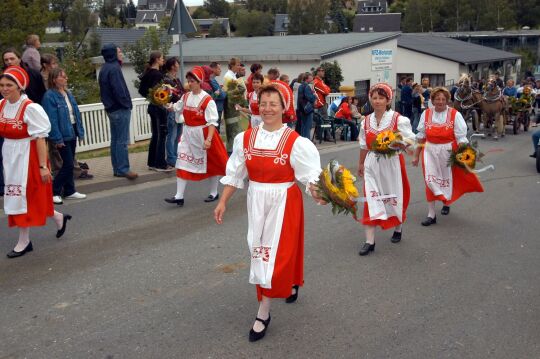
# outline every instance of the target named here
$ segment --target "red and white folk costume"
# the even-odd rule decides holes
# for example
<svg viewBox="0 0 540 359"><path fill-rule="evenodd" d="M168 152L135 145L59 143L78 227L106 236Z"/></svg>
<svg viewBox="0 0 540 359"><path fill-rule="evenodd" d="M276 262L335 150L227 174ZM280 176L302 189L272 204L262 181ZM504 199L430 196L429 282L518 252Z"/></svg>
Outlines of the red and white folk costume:
<svg viewBox="0 0 540 359"><path fill-rule="evenodd" d="M376 226L387 229L401 225L406 219L406 212L410 196L410 189L405 166L405 161L402 154L387 158L376 154L371 148L378 134L384 131L399 131L404 139L414 140L414 136L409 119L392 110L388 110L383 115L378 126L373 112L362 121L360 128L359 141L361 149L368 150L364 163L364 193L368 200L364 204L362 224ZM398 198L382 199L376 197L395 194Z"/></svg>
<svg viewBox="0 0 540 359"><path fill-rule="evenodd" d="M249 111L250 109L251 115L250 122L248 128L258 127L262 122L262 117L260 116L258 98L257 91L253 91L248 94Z"/></svg>
<svg viewBox="0 0 540 359"><path fill-rule="evenodd" d="M438 200L448 206L464 194L471 192L483 192L482 186L475 174L455 166L449 167L448 162L450 155L449 151L457 149L458 144L469 142L467 138L467 126L461 114L456 110L447 106L444 111L438 112L430 108L424 111L421 116L417 130L416 138L419 143L426 143L423 148L422 159L427 201L431 202Z"/></svg>
<svg viewBox="0 0 540 359"><path fill-rule="evenodd" d="M36 140L38 138L46 138L50 130L50 123L47 115L41 106L33 103L23 94L17 102L11 103L4 99L0 101L0 136L5 138L2 149L5 187L4 192L4 210L8 217L9 226L26 227L41 226L45 225L47 217L53 216L54 212L52 197L52 183L42 183Z"/></svg>
<svg viewBox="0 0 540 359"><path fill-rule="evenodd" d="M247 237L251 259L249 282L257 285L257 294L260 301L263 296L271 298L285 298L291 295L291 286L296 285L303 286L303 266L304 226L302 193L295 180L307 186L317 181L321 171L319 153L312 142L283 125L280 129L272 132L267 131L261 126L250 129L236 136L232 155L227 164L226 176L221 179L222 184L240 188L244 188L244 179L249 178L249 186L247 199L249 228Z"/></svg>

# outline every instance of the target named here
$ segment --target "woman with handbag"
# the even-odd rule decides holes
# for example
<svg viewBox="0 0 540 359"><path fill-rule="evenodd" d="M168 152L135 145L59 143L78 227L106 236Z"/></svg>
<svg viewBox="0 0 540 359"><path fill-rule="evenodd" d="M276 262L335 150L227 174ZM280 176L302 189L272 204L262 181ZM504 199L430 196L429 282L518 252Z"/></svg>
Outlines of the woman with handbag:
<svg viewBox="0 0 540 359"><path fill-rule="evenodd" d="M298 114L300 115L299 122L301 122L300 127L300 135L305 138L310 138L313 121L314 105L317 98L315 94L314 90L312 86L313 79L313 75L309 73L305 73L304 81L298 90L298 102L297 106L298 110Z"/></svg>
<svg viewBox="0 0 540 359"><path fill-rule="evenodd" d="M303 205L302 192L295 182L297 180L306 186L306 190L318 203L325 204L320 198L314 185L318 180L321 171L320 158L317 148L309 139L303 138L283 123L282 118L292 98L289 92L273 83L263 87L259 93L259 103L263 124L241 133L235 137L232 155L227 164L227 174L221 181L225 186L221 199L214 211L215 221L222 225L227 203L237 188L244 188L244 179L249 178L248 201L248 220L249 226L247 238L250 251L251 264L249 282L256 285L259 308L254 325L249 333L249 340L253 342L263 338L270 322L270 306L272 298L286 298L287 304L297 301L299 286L303 286L304 230Z"/></svg>
<svg viewBox="0 0 540 359"><path fill-rule="evenodd" d="M51 131L49 134L49 144L56 147L60 155L62 164L55 176L53 182L53 200L55 204L62 204L62 197L69 199L85 199L87 196L76 191L74 177L74 160L76 149L77 139L84 139L84 130L81 117L76 100L67 88L67 84L68 78L64 70L60 68L54 68L49 72L48 85L49 90L47 90L43 98L42 103L43 107L49 118L51 125Z"/></svg>

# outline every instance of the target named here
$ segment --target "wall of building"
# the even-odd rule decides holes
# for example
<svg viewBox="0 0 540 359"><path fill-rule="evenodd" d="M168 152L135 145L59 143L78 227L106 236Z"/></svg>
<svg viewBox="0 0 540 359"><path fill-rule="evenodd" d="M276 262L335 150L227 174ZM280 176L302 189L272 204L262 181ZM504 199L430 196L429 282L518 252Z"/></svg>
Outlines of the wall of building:
<svg viewBox="0 0 540 359"><path fill-rule="evenodd" d="M400 47L396 67L396 74L411 74L413 78L413 82L420 82L423 74L444 74L446 84L452 80L457 81L464 70L459 63L443 59L429 55L417 52ZM397 85L393 82L393 86Z"/></svg>

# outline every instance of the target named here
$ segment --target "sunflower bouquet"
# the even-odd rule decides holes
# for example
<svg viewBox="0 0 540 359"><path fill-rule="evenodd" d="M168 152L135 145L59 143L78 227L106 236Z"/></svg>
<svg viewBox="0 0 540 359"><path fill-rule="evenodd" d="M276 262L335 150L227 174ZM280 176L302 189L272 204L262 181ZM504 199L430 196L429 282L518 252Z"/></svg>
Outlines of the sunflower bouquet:
<svg viewBox="0 0 540 359"><path fill-rule="evenodd" d="M512 109L512 111L516 112L523 111L527 111L532 108L532 104L534 100L533 96L529 93L524 92L520 98L512 97L510 97L510 102Z"/></svg>
<svg viewBox="0 0 540 359"><path fill-rule="evenodd" d="M332 205L332 212L334 215L342 213L351 214L356 218L357 212L357 203L356 199L360 194L355 186L356 178L347 168L340 164L335 160L331 160L319 176L319 180L316 185L317 186L317 190L322 199Z"/></svg>
<svg viewBox="0 0 540 359"><path fill-rule="evenodd" d="M378 158L382 157L389 158L399 153L409 145L403 140L402 135L396 131L387 130L379 133L376 138L371 145L371 149L376 153Z"/></svg>
<svg viewBox="0 0 540 359"><path fill-rule="evenodd" d="M477 161L480 162L484 154L479 151L478 148L477 142L473 142L472 144L460 144L456 150L450 150L450 156L448 162L448 166L457 166L466 170L471 171L475 169Z"/></svg>
<svg viewBox="0 0 540 359"><path fill-rule="evenodd" d="M174 88L170 85L162 83L159 83L150 89L148 93L147 100L152 104L158 106L164 106L170 102L171 100Z"/></svg>

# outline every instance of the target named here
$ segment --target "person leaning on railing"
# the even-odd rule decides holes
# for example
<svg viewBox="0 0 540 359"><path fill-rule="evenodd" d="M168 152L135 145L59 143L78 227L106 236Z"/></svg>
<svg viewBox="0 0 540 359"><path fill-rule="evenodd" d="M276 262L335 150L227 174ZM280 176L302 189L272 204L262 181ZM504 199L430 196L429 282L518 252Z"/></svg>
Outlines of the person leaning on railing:
<svg viewBox="0 0 540 359"><path fill-rule="evenodd" d="M67 199L83 199L87 196L76 191L74 177L74 158L76 150L77 139L83 140L84 136L84 130L81 115L75 98L67 88L68 78L64 70L60 68L55 68L49 71L48 84L48 88L42 100L42 105L49 118L51 125L51 130L49 134L50 145L55 146L59 153L62 160L62 164L55 176L53 182L53 202L56 204L62 204L62 196Z"/></svg>

